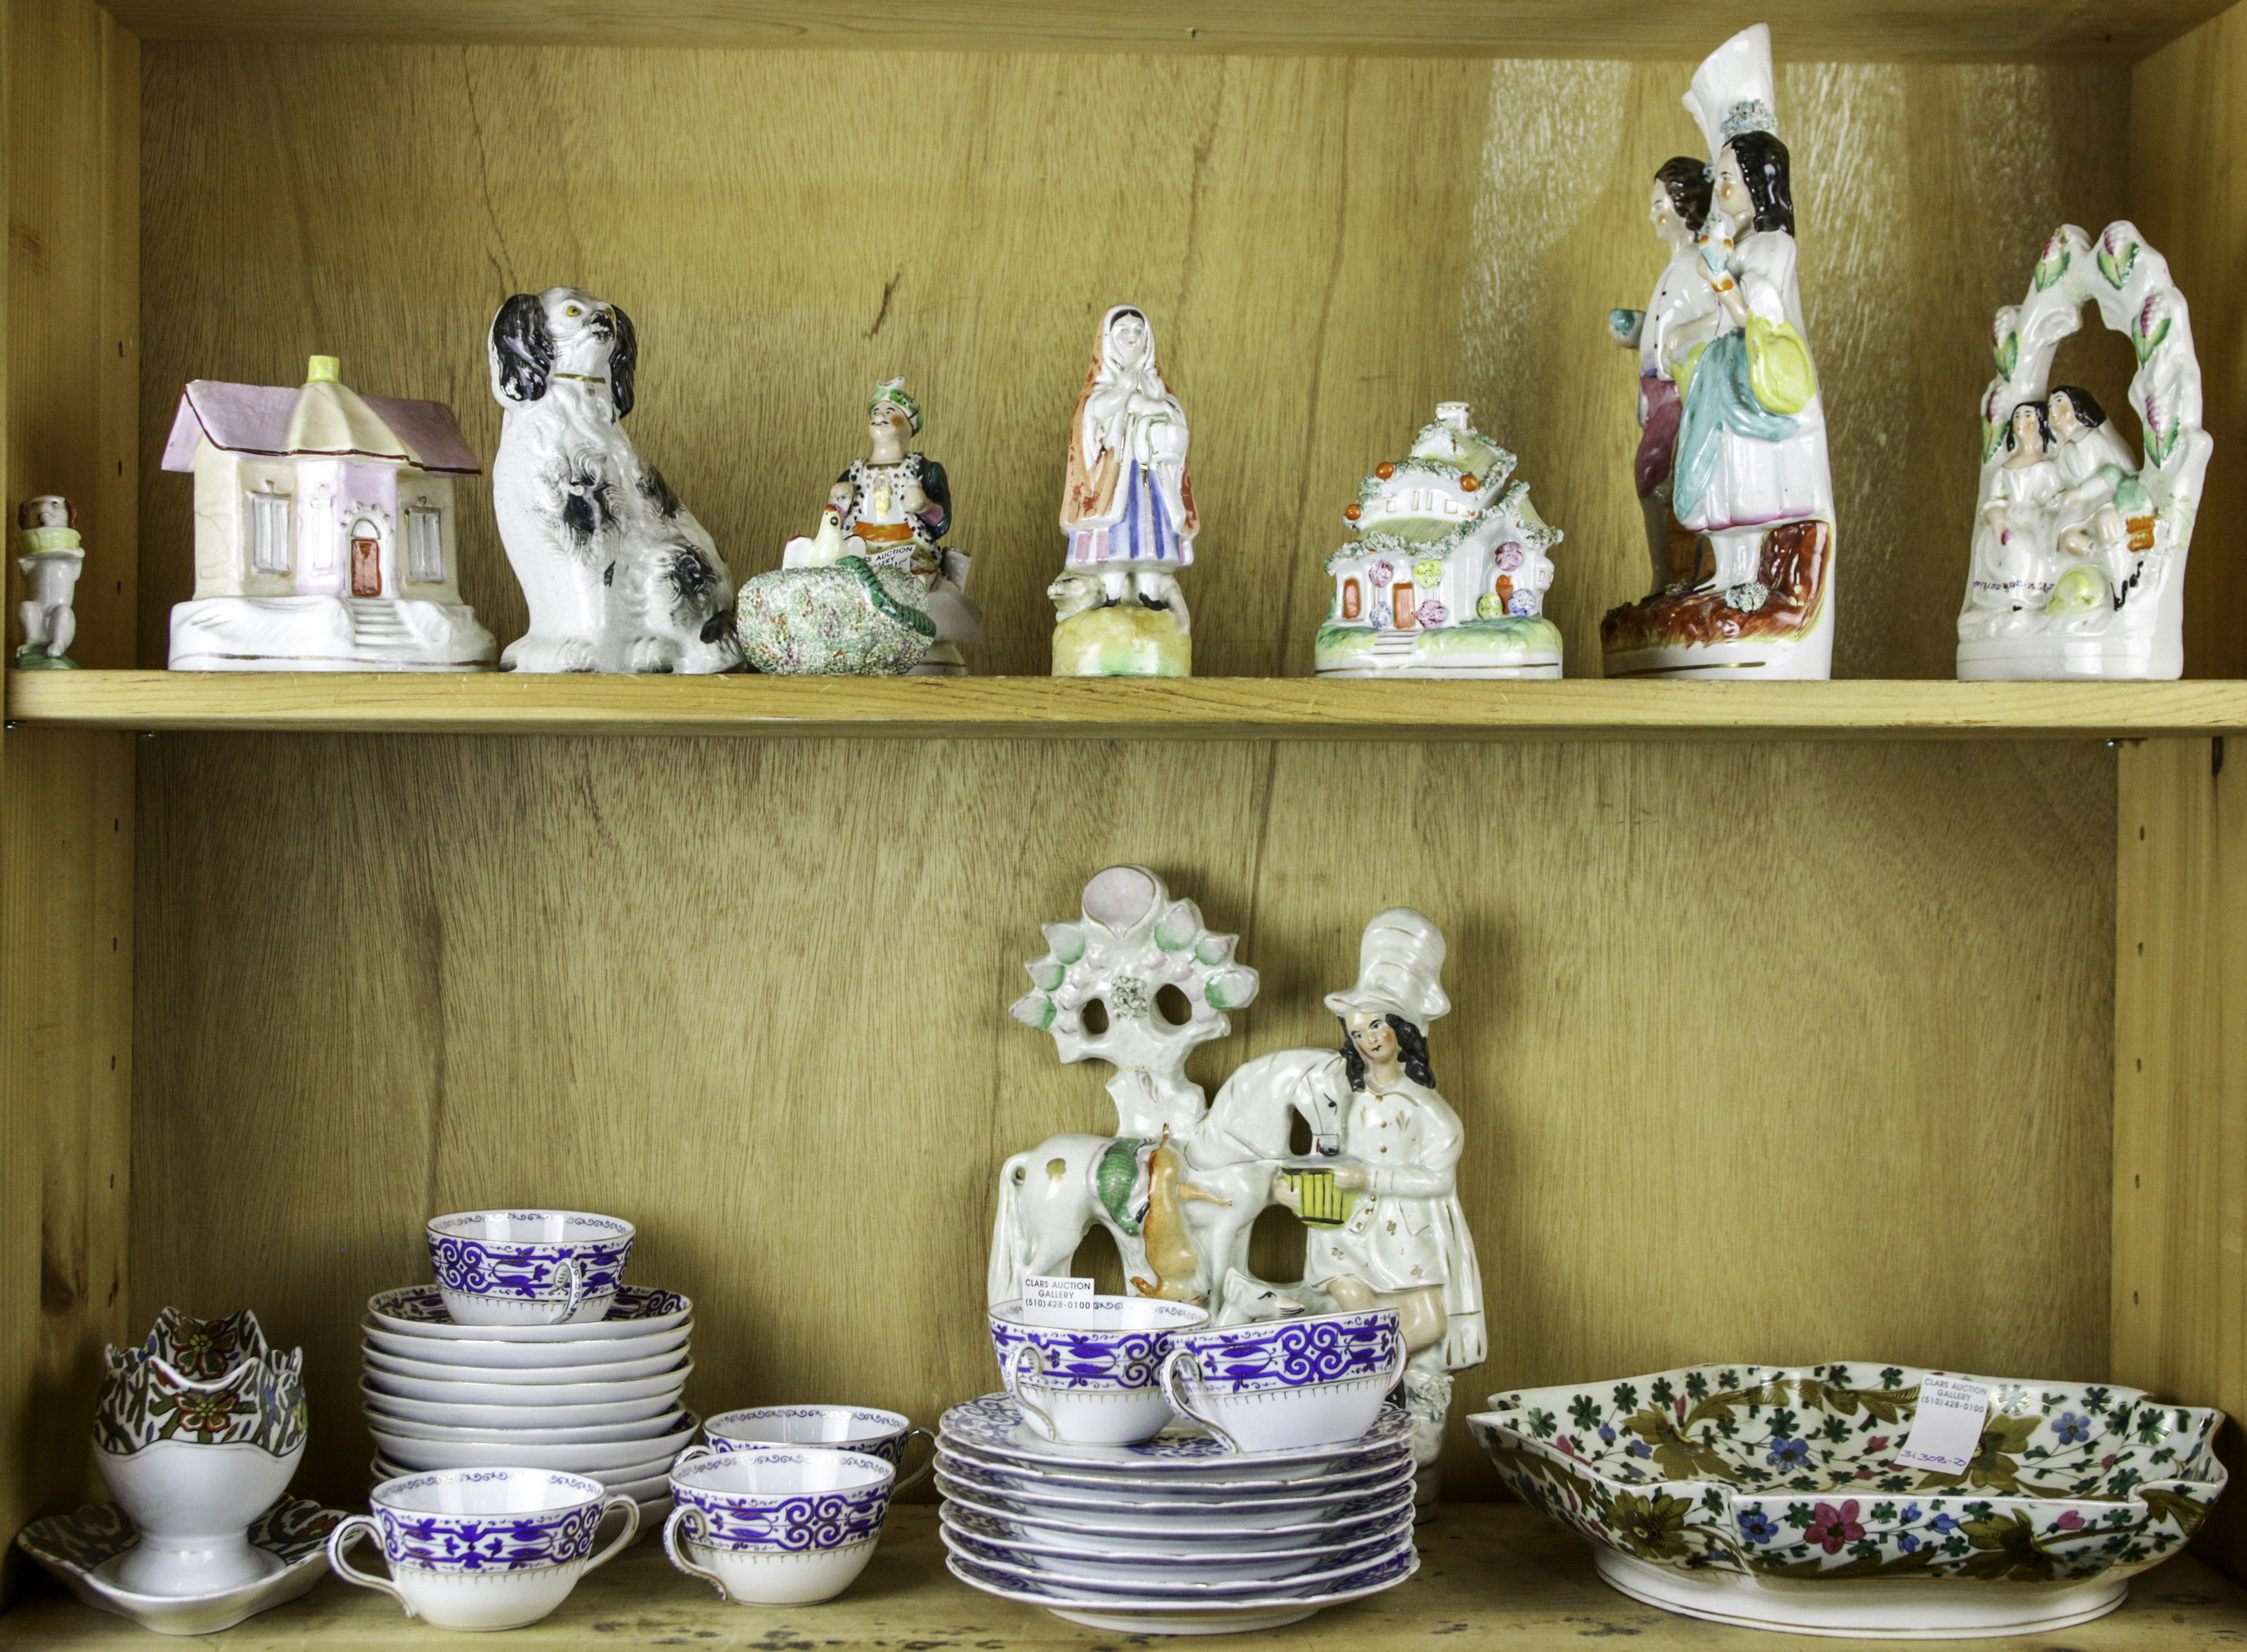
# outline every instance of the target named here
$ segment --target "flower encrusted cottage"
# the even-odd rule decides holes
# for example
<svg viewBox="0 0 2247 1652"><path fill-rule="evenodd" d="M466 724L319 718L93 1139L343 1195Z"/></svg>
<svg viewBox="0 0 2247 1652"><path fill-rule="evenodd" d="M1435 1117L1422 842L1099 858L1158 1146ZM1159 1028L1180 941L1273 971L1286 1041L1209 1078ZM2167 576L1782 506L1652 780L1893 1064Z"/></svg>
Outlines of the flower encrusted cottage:
<svg viewBox="0 0 2247 1652"><path fill-rule="evenodd" d="M169 666L175 670L463 671L489 668L497 645L461 599L458 577L454 481L482 473L448 407L440 402L359 396L342 384L335 358L314 356L301 389L197 380L185 386L162 459L163 468L195 474L195 598L173 609Z"/></svg>
<svg viewBox="0 0 2247 1652"><path fill-rule="evenodd" d="M1405 461L1379 464L1344 515L1359 536L1327 558L1334 589L1331 610L1316 638L1315 662L1318 673L1340 677L1452 678L1551 678L1561 675L1562 638L1541 611L1555 570L1547 553L1564 536L1538 516L1524 481L1507 486L1516 459L1470 426L1468 404L1449 401L1418 434Z"/></svg>

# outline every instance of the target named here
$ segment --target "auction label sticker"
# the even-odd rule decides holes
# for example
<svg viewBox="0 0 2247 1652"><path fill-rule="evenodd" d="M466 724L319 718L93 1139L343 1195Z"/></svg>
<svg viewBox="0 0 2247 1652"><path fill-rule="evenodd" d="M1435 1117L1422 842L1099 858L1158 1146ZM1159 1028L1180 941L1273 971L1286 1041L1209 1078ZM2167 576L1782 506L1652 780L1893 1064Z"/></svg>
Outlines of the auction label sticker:
<svg viewBox="0 0 2247 1652"><path fill-rule="evenodd" d="M1028 1276L1023 1282L1021 1302L1026 1319L1035 1314L1040 1318L1057 1313L1069 1316L1073 1311L1089 1308L1094 1300L1095 1284L1092 1279L1054 1276ZM1070 1323L1066 1316L1059 1321L1048 1320L1048 1323Z"/></svg>
<svg viewBox="0 0 2247 1652"><path fill-rule="evenodd" d="M1909 1437L1894 1458L1897 1464L1951 1475L1964 1472L1975 1454L1995 1396L1983 1384L1930 1372L1922 1378L1916 1412Z"/></svg>

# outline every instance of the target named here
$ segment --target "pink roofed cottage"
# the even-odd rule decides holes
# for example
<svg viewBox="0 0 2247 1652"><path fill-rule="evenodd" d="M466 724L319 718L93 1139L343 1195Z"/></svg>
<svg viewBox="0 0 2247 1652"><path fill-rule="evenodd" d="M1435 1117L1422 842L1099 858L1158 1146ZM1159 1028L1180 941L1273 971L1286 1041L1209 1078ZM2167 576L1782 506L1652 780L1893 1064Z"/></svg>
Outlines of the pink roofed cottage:
<svg viewBox="0 0 2247 1652"><path fill-rule="evenodd" d="M491 668L497 645L460 597L453 480L482 474L448 407L441 402L360 396L342 384L336 358L314 356L301 389L197 380L185 386L162 459L163 468L195 474L195 598L173 609L169 662L174 670L469 671Z"/></svg>

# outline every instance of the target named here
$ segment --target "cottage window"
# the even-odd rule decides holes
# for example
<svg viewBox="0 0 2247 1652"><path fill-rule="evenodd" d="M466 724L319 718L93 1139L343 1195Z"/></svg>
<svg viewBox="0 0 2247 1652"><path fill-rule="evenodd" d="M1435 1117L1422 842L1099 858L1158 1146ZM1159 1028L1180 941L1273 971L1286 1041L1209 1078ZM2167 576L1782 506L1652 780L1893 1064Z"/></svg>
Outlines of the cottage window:
<svg viewBox="0 0 2247 1652"><path fill-rule="evenodd" d="M413 505L407 509L407 582L422 584L441 584L445 577L441 534L441 509L434 505Z"/></svg>
<svg viewBox="0 0 2247 1652"><path fill-rule="evenodd" d="M249 495L249 538L253 570L262 573L287 574L290 569L290 495L267 492Z"/></svg>

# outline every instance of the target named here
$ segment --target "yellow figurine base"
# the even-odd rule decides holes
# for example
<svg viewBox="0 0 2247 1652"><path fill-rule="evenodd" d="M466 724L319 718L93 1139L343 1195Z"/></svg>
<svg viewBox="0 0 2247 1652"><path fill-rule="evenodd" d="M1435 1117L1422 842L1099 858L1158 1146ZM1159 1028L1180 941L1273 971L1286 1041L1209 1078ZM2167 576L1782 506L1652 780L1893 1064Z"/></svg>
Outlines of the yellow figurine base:
<svg viewBox="0 0 2247 1652"><path fill-rule="evenodd" d="M1191 675L1191 635L1179 630L1174 615L1136 604L1120 604L1078 613L1059 623L1055 631L1053 674L1058 677L1186 677Z"/></svg>

